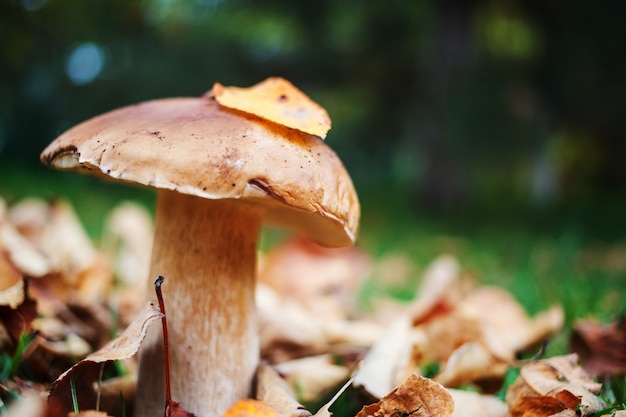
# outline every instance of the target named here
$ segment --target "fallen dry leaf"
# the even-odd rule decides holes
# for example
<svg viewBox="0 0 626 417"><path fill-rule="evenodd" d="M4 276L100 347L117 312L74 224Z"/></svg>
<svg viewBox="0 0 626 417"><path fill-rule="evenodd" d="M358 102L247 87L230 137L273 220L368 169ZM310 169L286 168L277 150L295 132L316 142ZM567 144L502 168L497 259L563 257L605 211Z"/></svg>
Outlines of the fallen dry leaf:
<svg viewBox="0 0 626 417"><path fill-rule="evenodd" d="M252 114L275 123L323 138L324 138L331 126L330 118L325 110L285 79L277 77L272 77L251 87L246 88L234 87L225 87L219 83L214 84L212 92L217 102L222 106Z"/></svg>
<svg viewBox="0 0 626 417"><path fill-rule="evenodd" d="M7 408L5 417L43 417L47 415L46 400L43 395L32 393L28 393L12 403Z"/></svg>
<svg viewBox="0 0 626 417"><path fill-rule="evenodd" d="M412 374L399 386L386 396L376 403L371 405L366 406L358 413L356 417L396 417L399 415L410 415L416 417L447 417L452 416L454 409L454 402L450 393L440 384L427 378L414 374Z"/></svg>
<svg viewBox="0 0 626 417"><path fill-rule="evenodd" d="M469 381L475 381L502 377L506 372L511 363L498 358L491 353L485 346L478 342L470 342L461 346L452 353L446 362L444 368L434 379L443 385L449 387L457 386Z"/></svg>
<svg viewBox="0 0 626 417"><path fill-rule="evenodd" d="M255 295L257 310L259 318L259 329L261 353L261 357L271 363L279 363L295 358L320 354L327 349L323 328L324 322L314 315L300 304L294 301L280 297L276 291L262 283L257 283Z"/></svg>
<svg viewBox="0 0 626 417"><path fill-rule="evenodd" d="M263 283L274 289L280 297L296 301L315 314L327 317L347 319L355 314L355 294L370 272L370 258L357 247L339 248L328 248L306 239L299 237L288 239L275 247L263 257L259 264L258 281Z"/></svg>
<svg viewBox="0 0 626 417"><path fill-rule="evenodd" d="M9 274L3 274L4 271L2 267L2 257L0 254L0 281L2 281L2 288L0 291L0 306L7 306L15 310L19 305L23 303L25 298L25 286L24 281L21 276L12 274L13 270L10 271Z"/></svg>
<svg viewBox="0 0 626 417"><path fill-rule="evenodd" d="M363 361L360 370L355 376L354 385L358 387L362 387L370 394L376 398L382 398L394 389L403 380L407 377L413 345L411 323L408 317L399 317L395 322L391 323L387 329L370 349Z"/></svg>
<svg viewBox="0 0 626 417"><path fill-rule="evenodd" d="M437 304L430 304L431 309L421 309L424 313L416 324L416 330L422 331L426 335L416 342L415 349L421 357L422 362L436 361L444 368L441 375L437 376L438 381L451 386L479 380L491 380L503 377L509 363L514 361L518 352L535 344L559 330L563 323L563 310L559 307L555 307L531 319L515 299L505 291L494 287L479 287L471 290L467 287L452 287L456 289L455 303L445 297ZM429 305L424 302L417 305Z"/></svg>
<svg viewBox="0 0 626 417"><path fill-rule="evenodd" d="M108 343L102 348L86 357L83 361L87 361L97 363L113 360L117 360L128 359L136 354L145 336L150 325L156 320L161 319L163 315L157 307L152 303L147 303L130 325L116 338Z"/></svg>
<svg viewBox="0 0 626 417"><path fill-rule="evenodd" d="M500 288L491 286L485 286L476 289L468 294L460 303L458 307L459 314L475 321L478 325L481 332L481 339L493 354L505 360L513 360L517 352L538 343L562 328L564 321L564 314L562 308L557 306L539 314L533 319L529 318L525 310L511 294Z"/></svg>
<svg viewBox="0 0 626 417"><path fill-rule="evenodd" d="M21 280L22 285L20 293L16 298L12 297L14 301L22 300L14 307L10 305L0 305L0 321L6 330L15 345L21 336L25 334L30 333L33 327L33 321L37 315L37 303L28 294L27 285Z"/></svg>
<svg viewBox="0 0 626 417"><path fill-rule="evenodd" d="M458 390L456 389L447 389L454 401L455 407L452 417L506 417L508 413L508 408L506 404L494 396L481 394L476 392Z"/></svg>
<svg viewBox="0 0 626 417"><path fill-rule="evenodd" d="M9 223L0 221L0 247L14 267L22 273L31 277L41 277L53 271L54 267L52 261L37 249L30 241L20 234L16 228Z"/></svg>
<svg viewBox="0 0 626 417"><path fill-rule="evenodd" d="M515 404L511 407L509 414L510 417L544 417L557 416L564 417L566 416L573 417L577 415L575 409L570 409L557 398L549 396L536 396L532 397L520 397Z"/></svg>
<svg viewBox="0 0 626 417"><path fill-rule="evenodd" d="M107 216L103 233L102 243L103 251L108 254L114 267L115 276L124 288L131 287L140 287L145 290L145 278L149 273L150 259L152 250L153 230L153 222L150 213L143 206L130 202L123 202L116 206Z"/></svg>
<svg viewBox="0 0 626 417"><path fill-rule="evenodd" d="M304 406L297 401L294 393L287 383L272 367L267 364L261 364L257 370L256 379L256 399L261 401L266 404L278 414L282 416L293 415L310 415L310 413L304 409Z"/></svg>
<svg viewBox="0 0 626 417"><path fill-rule="evenodd" d="M150 325L162 317L160 310L151 303L147 303L130 325L115 339L106 344L103 348L89 355L66 371L53 383L48 399L48 406L51 411L52 415L61 415L69 412L73 409L70 385L70 380L73 379L76 386L76 394L82 409L93 409L96 401L96 393L93 387L93 383L96 379L101 366L108 361L128 359L137 353Z"/></svg>
<svg viewBox="0 0 626 417"><path fill-rule="evenodd" d="M416 295L416 299L411 303L408 313L416 326L428 321L441 314L445 314L453 309L463 297L465 292L464 284L461 279L461 268L456 258L449 255L445 255L435 258L423 273L421 283Z"/></svg>
<svg viewBox="0 0 626 417"><path fill-rule="evenodd" d="M583 417L605 409L607 405L597 395L601 389L601 385L593 380L578 364L578 357L574 354L558 356L530 363L521 368L519 377L507 390L506 401L511 408L511 413L522 413L514 415L523 415L524 409L531 407L535 413L539 413L542 405L552 410L561 407L557 412L569 409L573 402L572 398L576 398L580 401L575 407ZM540 396L541 400L529 400ZM534 414L538 415L549 415L551 414Z"/></svg>
<svg viewBox="0 0 626 417"><path fill-rule="evenodd" d="M275 365L274 367L285 379L293 390L298 392L299 399L304 402L309 402L314 401L329 391L348 378L350 371L347 367L333 363L332 355L327 354L316 356L311 356L299 359L292 360Z"/></svg>
<svg viewBox="0 0 626 417"><path fill-rule="evenodd" d="M575 323L571 339L571 350L579 354L585 370L595 377L608 377L616 375L626 375L626 320L622 317L620 320L603 326L596 321L588 320Z"/></svg>
<svg viewBox="0 0 626 417"><path fill-rule="evenodd" d="M45 253L58 270L68 271L68 282L75 283L77 273L88 267L96 253L94 246L79 220L78 216L68 202L61 200L55 200L50 204L45 226L41 233L41 237L38 243L43 253Z"/></svg>
<svg viewBox="0 0 626 417"><path fill-rule="evenodd" d="M259 322L259 328L261 351L261 357L273 364L307 356L313 356L323 353L354 354L359 355L375 341L379 338L384 330L383 325L369 320L350 320L330 314L316 314L310 307L314 300L304 305L297 300L281 296L272 288L262 282L258 282L255 296Z"/></svg>

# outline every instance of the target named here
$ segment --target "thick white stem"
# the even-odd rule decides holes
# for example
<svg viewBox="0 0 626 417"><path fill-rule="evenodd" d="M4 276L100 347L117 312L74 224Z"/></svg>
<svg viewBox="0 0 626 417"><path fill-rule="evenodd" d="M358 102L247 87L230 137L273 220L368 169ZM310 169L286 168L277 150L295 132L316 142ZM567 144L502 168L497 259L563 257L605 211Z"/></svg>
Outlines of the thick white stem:
<svg viewBox="0 0 626 417"><path fill-rule="evenodd" d="M258 364L259 350L254 296L256 263L256 246L263 213L260 207L234 200L209 200L167 191L160 191L158 196L154 242L150 276L150 285L159 274L165 277L163 292L168 323L171 364L172 399L199 417L219 417L236 401L249 395L253 376ZM150 417L163 415L165 396L163 347L160 326L153 326L141 348L135 416Z"/></svg>

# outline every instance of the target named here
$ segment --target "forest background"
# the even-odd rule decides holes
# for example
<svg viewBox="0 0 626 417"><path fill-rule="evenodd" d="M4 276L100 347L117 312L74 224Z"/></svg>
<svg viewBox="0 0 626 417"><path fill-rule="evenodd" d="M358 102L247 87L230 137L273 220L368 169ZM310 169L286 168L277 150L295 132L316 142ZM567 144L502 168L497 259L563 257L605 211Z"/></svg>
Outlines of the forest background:
<svg viewBox="0 0 626 417"><path fill-rule="evenodd" d="M339 154L352 176L364 206L360 245L379 258L398 250L409 254L418 272L437 255L446 252L458 256L465 267L485 280L509 287L532 312L558 300L564 302L569 318L593 314L611 319L624 310L626 262L626 123L626 32L623 25L626 3L620 2L415 0L375 2L320 0L313 2L230 0L92 0L86 3L66 0L8 0L0 3L0 194L11 203L29 195L70 198L93 236L98 237L102 214L116 200L134 198L151 206L153 197L134 188L102 184L85 177L53 172L40 166L39 153L56 136L74 124L114 108L154 98L203 95L215 82L246 87L272 75L287 78L328 110L334 124L326 142Z"/></svg>

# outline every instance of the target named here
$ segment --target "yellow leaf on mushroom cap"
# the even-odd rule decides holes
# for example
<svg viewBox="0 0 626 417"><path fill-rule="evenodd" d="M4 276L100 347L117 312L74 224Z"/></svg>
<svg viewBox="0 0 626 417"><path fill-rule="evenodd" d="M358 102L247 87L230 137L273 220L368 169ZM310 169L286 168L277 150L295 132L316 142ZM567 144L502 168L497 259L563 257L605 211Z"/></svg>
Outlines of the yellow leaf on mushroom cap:
<svg viewBox="0 0 626 417"><path fill-rule="evenodd" d="M246 88L234 87L226 87L219 83L214 84L212 92L217 102L222 106L252 114L275 123L313 135L324 139L331 126L331 121L326 111L288 81L279 77L272 77L251 87Z"/></svg>

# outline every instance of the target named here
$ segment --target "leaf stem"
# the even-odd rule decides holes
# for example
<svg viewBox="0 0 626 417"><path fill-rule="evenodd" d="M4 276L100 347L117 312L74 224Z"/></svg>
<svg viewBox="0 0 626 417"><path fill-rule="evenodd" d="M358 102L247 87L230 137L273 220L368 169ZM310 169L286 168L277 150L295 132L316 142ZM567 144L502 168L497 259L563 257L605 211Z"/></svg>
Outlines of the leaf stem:
<svg viewBox="0 0 626 417"><path fill-rule="evenodd" d="M168 409L172 401L171 395L170 372L169 345L166 314L165 309L161 288L164 278L163 276L158 276L154 284L157 298L160 310L163 315L162 320L164 348L166 388L166 410Z"/></svg>

